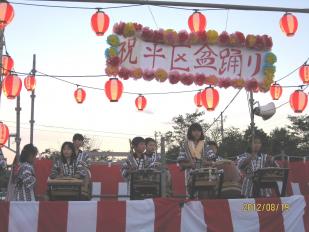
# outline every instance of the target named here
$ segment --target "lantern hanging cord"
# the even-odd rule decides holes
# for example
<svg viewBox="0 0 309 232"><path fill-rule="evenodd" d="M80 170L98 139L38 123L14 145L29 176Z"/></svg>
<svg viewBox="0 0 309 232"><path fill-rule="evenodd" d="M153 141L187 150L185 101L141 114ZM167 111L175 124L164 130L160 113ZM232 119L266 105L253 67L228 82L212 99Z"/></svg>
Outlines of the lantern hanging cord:
<svg viewBox="0 0 309 232"><path fill-rule="evenodd" d="M36 72L41 74L41 76L51 77L50 78L76 86L83 87L85 88L97 90L104 91L104 88L100 88L84 85L80 84L65 80L59 78L55 76L49 75L38 71ZM144 93L141 95L158 95L173 94L188 93L201 91L201 89L196 89L198 90L190 90L178 91L160 92L154 92ZM123 93L127 94L138 95L141 93L139 92L130 92L124 91Z"/></svg>
<svg viewBox="0 0 309 232"><path fill-rule="evenodd" d="M96 10L101 9L99 10L114 9L118 9L123 8L134 7L143 6L139 4L129 5L118 6L104 7L88 7L74 6L70 6L52 5L42 4L30 3L26 3L14 2L10 1L8 2L14 5L32 6L37 7L55 8L72 9L89 10Z"/></svg>
<svg viewBox="0 0 309 232"><path fill-rule="evenodd" d="M309 56L306 61L292 71L286 75L279 79L275 81L275 83L280 81L288 77L294 73L305 64L309 61Z"/></svg>
<svg viewBox="0 0 309 232"><path fill-rule="evenodd" d="M234 96L228 104L224 109L214 121L206 130L205 132L207 132L218 120L221 116L221 114L223 114L228 108L236 98L238 96L242 89L239 89L239 90Z"/></svg>
<svg viewBox="0 0 309 232"><path fill-rule="evenodd" d="M121 6L103 7L89 7L75 6L55 5L42 4L32 3L26 3L14 2L10 1L11 4L16 5L30 6L37 7L54 8L71 9L88 10L92 10L103 9L101 10L110 9L118 9L130 7L134 7L145 6L140 4L128 5ZM206 8L194 9L182 7L171 6L157 5L153 5L149 4L148 6L153 6L162 8L166 8L178 10L195 11L199 12L206 11L217 11L226 10L228 9L220 8Z"/></svg>

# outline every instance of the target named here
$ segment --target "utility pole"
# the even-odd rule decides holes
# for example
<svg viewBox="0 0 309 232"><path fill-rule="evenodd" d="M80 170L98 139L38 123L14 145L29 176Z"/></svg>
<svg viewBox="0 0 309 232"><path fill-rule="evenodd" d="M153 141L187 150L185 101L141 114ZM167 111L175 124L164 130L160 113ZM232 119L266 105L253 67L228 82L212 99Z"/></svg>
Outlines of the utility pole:
<svg viewBox="0 0 309 232"><path fill-rule="evenodd" d="M2 69L3 71L2 66L2 58L3 54L4 40L4 29L0 30L0 65L1 69L0 76L0 103L1 103L2 87L3 76Z"/></svg>
<svg viewBox="0 0 309 232"><path fill-rule="evenodd" d="M161 189L162 197L166 197L167 190L166 187L166 179L167 175L166 171L167 165L166 167L166 162L165 145L165 139L162 135L161 140L161 157L162 165L161 182Z"/></svg>
<svg viewBox="0 0 309 232"><path fill-rule="evenodd" d="M16 109L15 107L16 113L16 135L15 139L16 143L16 157L19 158L20 152L20 144L21 140L20 135L20 113L21 109L20 104L20 94L17 98L16 105Z"/></svg>
<svg viewBox="0 0 309 232"><path fill-rule="evenodd" d="M249 99L250 105L250 112L251 124L250 122L251 130L251 138L252 136L251 144L252 149L253 147L255 134L255 130L254 115L254 104L253 91L250 91L250 101Z"/></svg>
<svg viewBox="0 0 309 232"><path fill-rule="evenodd" d="M31 111L30 128L30 143L33 144L33 140L34 126L35 121L34 120L34 103L36 95L35 94L35 90L32 90L31 97L30 95L31 99ZM34 53L33 58L33 67L31 73L32 71L32 75L36 76L36 56Z"/></svg>
<svg viewBox="0 0 309 232"><path fill-rule="evenodd" d="M221 121L221 143L223 143L224 135L223 121L223 115L222 111L220 115Z"/></svg>

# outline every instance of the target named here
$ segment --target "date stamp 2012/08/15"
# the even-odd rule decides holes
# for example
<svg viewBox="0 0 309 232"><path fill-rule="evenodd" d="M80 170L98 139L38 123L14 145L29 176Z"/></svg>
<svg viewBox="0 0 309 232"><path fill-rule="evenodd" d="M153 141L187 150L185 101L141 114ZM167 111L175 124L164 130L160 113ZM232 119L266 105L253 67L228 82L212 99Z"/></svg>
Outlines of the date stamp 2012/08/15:
<svg viewBox="0 0 309 232"><path fill-rule="evenodd" d="M245 211L250 212L254 211L261 212L282 212L288 210L289 210L289 204L283 203L244 203L243 206L242 210Z"/></svg>

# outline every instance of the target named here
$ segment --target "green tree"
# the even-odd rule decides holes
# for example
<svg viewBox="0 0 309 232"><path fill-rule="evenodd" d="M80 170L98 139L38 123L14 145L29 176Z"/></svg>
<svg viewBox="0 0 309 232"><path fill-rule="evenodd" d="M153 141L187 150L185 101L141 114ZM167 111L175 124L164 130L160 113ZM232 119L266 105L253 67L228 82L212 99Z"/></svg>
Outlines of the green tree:
<svg viewBox="0 0 309 232"><path fill-rule="evenodd" d="M270 144L271 154L276 155L280 154L283 150L286 155L297 155L298 151L297 145L299 141L299 139L293 135L285 128L276 128L270 132Z"/></svg>
<svg viewBox="0 0 309 232"><path fill-rule="evenodd" d="M243 137L243 135L240 130L240 129L232 127L231 128L227 128L225 131L224 138L223 142L220 144L219 151L220 155L224 157L231 157L236 156L243 153L246 149L247 148L247 144Z"/></svg>
<svg viewBox="0 0 309 232"><path fill-rule="evenodd" d="M308 144L309 138L309 115L303 115L299 116L288 116L289 119L291 123L292 124L288 126L288 128L292 135L296 137L298 140L298 144L297 148L298 148L299 155L308 155L309 151L309 142Z"/></svg>

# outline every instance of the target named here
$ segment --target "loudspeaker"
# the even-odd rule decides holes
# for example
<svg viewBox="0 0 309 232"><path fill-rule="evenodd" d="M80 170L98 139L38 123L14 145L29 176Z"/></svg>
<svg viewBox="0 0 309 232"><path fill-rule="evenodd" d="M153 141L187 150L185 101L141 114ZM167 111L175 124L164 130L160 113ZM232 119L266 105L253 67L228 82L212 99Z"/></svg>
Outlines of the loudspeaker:
<svg viewBox="0 0 309 232"><path fill-rule="evenodd" d="M254 114L263 118L263 120L267 120L273 116L276 112L276 108L274 103L272 102L266 105L262 106L261 106L254 108Z"/></svg>

